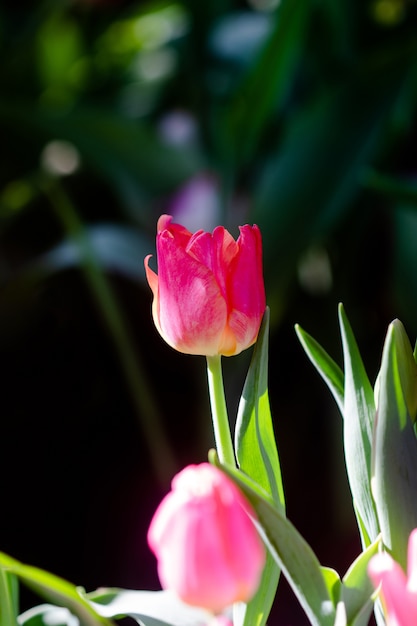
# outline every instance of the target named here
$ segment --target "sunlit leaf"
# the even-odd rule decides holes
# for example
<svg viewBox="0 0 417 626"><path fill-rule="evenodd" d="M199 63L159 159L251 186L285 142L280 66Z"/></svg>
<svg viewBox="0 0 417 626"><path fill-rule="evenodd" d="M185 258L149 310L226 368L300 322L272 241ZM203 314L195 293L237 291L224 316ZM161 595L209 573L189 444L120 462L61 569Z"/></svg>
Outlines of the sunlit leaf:
<svg viewBox="0 0 417 626"><path fill-rule="evenodd" d="M284 512L285 503L280 466L270 409L268 391L268 344L269 322L269 310L267 307L262 323L239 405L235 436L235 446L239 467L270 494L277 507L281 507Z"/></svg>
<svg viewBox="0 0 417 626"><path fill-rule="evenodd" d="M130 227L117 224L101 223L85 228L85 236L96 261L104 270L116 272L136 281L143 282L145 278L143 267L143 259L154 245L143 233ZM52 272L60 271L68 268L82 266L84 261L84 252L75 239L66 239L34 261L36 267Z"/></svg>
<svg viewBox="0 0 417 626"><path fill-rule="evenodd" d="M374 604L372 597L375 591L367 573L368 564L371 557L377 553L382 539L378 537L366 550L364 550L356 559L349 568L342 580L341 593L341 598L345 605L347 617L347 622L349 626L367 626Z"/></svg>
<svg viewBox="0 0 417 626"><path fill-rule="evenodd" d="M11 574L15 575L26 585L42 597L53 603L67 608L78 617L83 626L110 626L110 622L105 618L98 614L84 597L82 591L69 582L57 576L39 568L23 564L7 555L0 552L0 568Z"/></svg>
<svg viewBox="0 0 417 626"><path fill-rule="evenodd" d="M52 626L79 626L80 623L78 618L66 608L48 604L43 604L31 608L19 615L18 620L19 626Z"/></svg>
<svg viewBox="0 0 417 626"><path fill-rule="evenodd" d="M240 469L270 494L275 504L284 513L285 505L280 465L274 434L268 395L268 351L269 309L266 309L241 398L236 425L235 440L236 455ZM270 555L268 555L267 563L264 569L260 586L256 595L245 608L241 607L235 617L236 625L261 626L266 622L274 599L279 578L279 568Z"/></svg>
<svg viewBox="0 0 417 626"><path fill-rule="evenodd" d="M344 393L344 447L347 471L355 509L358 513L361 521L359 525L360 531L362 522L367 534L361 533L363 543L366 548L369 541L374 541L379 533L378 521L371 492L371 454L374 418L376 412L373 389L370 383L352 330L342 305L339 305L339 319L342 338L344 359L345 386Z"/></svg>
<svg viewBox="0 0 417 626"><path fill-rule="evenodd" d="M0 626L17 626L18 605L19 599L18 581L15 575L0 566Z"/></svg>
<svg viewBox="0 0 417 626"><path fill-rule="evenodd" d="M393 322L389 327L384 345L380 374L380 386L377 418L375 428L372 464L372 473L373 489L383 541L395 560L405 569L407 565L407 549L409 533L417 526L417 455L417 441L408 411L400 374L400 359L404 356L399 350L399 333L398 322Z"/></svg>
<svg viewBox="0 0 417 626"><path fill-rule="evenodd" d="M316 556L306 541L291 523L275 505L271 497L260 489L254 481L240 471L228 466L220 466L215 451L211 451L209 460L219 466L236 482L253 506L257 514L260 531L269 550L284 574L299 602L309 619L312 626L334 626L335 608L332 598L333 577L329 578L324 574Z"/></svg>
<svg viewBox="0 0 417 626"><path fill-rule="evenodd" d="M157 591L159 592L126 590L120 589L102 589L87 595L94 609L103 616L107 618L117 618L129 616L145 626L195 626L208 623L210 619L210 614L202 609L188 605L182 602L171 591Z"/></svg>

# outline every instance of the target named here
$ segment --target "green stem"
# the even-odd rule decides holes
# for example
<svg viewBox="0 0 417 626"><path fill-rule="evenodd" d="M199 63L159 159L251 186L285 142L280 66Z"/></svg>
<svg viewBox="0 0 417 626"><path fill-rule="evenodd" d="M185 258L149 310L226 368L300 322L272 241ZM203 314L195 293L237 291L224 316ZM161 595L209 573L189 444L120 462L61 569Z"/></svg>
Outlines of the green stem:
<svg viewBox="0 0 417 626"><path fill-rule="evenodd" d="M177 469L177 463L163 428L162 420L150 391L145 370L138 353L134 348L126 320L117 298L107 277L99 265L88 238L84 225L77 213L77 211L57 179L40 181L40 187L47 196L68 237L77 244L80 252L82 269L87 282L99 305L110 335L119 358L136 411L142 431L147 441L153 468L162 485L166 486L173 474Z"/></svg>
<svg viewBox="0 0 417 626"><path fill-rule="evenodd" d="M232 466L236 466L234 451L230 429L225 398L220 354L213 356L207 356L207 366L209 390L215 441L218 455L221 462Z"/></svg>

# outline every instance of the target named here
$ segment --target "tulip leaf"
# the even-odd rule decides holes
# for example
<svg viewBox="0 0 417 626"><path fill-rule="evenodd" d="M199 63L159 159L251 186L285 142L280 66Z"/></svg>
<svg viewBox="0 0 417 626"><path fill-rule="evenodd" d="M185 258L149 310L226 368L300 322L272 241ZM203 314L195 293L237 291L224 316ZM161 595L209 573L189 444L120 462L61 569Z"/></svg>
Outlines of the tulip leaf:
<svg viewBox="0 0 417 626"><path fill-rule="evenodd" d="M334 605L336 606L340 595L341 583L340 576L333 568L322 566L321 569L323 576L325 580L327 589L328 589Z"/></svg>
<svg viewBox="0 0 417 626"><path fill-rule="evenodd" d="M166 591L153 592L103 588L85 595L96 612L103 617L109 619L132 618L141 626L194 626L209 622L210 615L202 609L186 605L176 598L173 593ZM45 604L32 608L19 616L19 626L75 626L79 626L79 620L66 608L48 604Z"/></svg>
<svg viewBox="0 0 417 626"><path fill-rule="evenodd" d="M93 256L96 262L103 270L118 273L138 282L144 283L145 276L143 268L137 260L144 258L153 244L144 234L128 226L122 226L115 223L99 223L85 228L85 239L83 243L78 239L69 237L60 242L50 250L40 256L33 264L35 268L51 273L83 265L86 253L85 245L89 247L89 254Z"/></svg>
<svg viewBox="0 0 417 626"><path fill-rule="evenodd" d="M345 575L342 580L336 571L332 568L322 567L321 570L334 605L336 608L336 618L335 623L338 626L367 626L374 606L374 601L373 597L375 591L367 573L368 564L371 557L377 553L381 542L381 537L380 536L365 550L364 550L352 564Z"/></svg>
<svg viewBox="0 0 417 626"><path fill-rule="evenodd" d="M309 5L301 0L285 0L280 3L279 8L273 16L271 31L262 48L251 65L234 95L227 112L233 144L237 148L236 155L239 159L246 161L256 150L259 139L270 117L281 106L288 94L289 86L294 76L294 71L302 49L309 10Z"/></svg>
<svg viewBox="0 0 417 626"><path fill-rule="evenodd" d="M344 394L344 447L347 472L363 546L367 547L379 534L379 528L374 504L371 492L371 455L373 423L376 409L373 390L366 373L356 341L342 304L339 304L339 320L342 338L344 358L345 381Z"/></svg>
<svg viewBox="0 0 417 626"><path fill-rule="evenodd" d="M259 586L256 593L248 603L236 603L233 607L233 626L262 626L266 624L274 601L279 580L280 574L280 569L276 562L268 550L265 563L263 570Z"/></svg>
<svg viewBox="0 0 417 626"><path fill-rule="evenodd" d="M416 420L417 414L417 366L411 345L403 325L399 320L394 320L393 324L395 327L395 342L398 355L398 370L401 386L409 415L413 424Z"/></svg>
<svg viewBox="0 0 417 626"><path fill-rule="evenodd" d="M374 159L381 142L381 135L386 127L386 118L399 92L400 84L409 68L405 47L398 55L380 56L366 55L345 74L343 80L328 82L291 110L291 114L284 118L277 150L267 155L254 191L251 221L257 223L263 233L263 251L268 297L274 316L282 315L289 300L285 296L290 287L300 256L314 241L327 239L352 207L361 187L361 180L364 170Z"/></svg>
<svg viewBox="0 0 417 626"><path fill-rule="evenodd" d="M341 591L341 599L345 606L348 626L367 626L374 604L373 598L374 590L373 586L368 576L367 571L368 564L370 560L378 551L381 542L381 538L379 535L376 540L370 544L368 548L361 553L349 568L342 580Z"/></svg>
<svg viewBox="0 0 417 626"><path fill-rule="evenodd" d="M267 307L263 319L240 401L236 425L235 440L235 448L239 467L270 494L275 504L283 509L285 504L279 459L274 434L268 394L268 343L269 321L269 308Z"/></svg>
<svg viewBox="0 0 417 626"><path fill-rule="evenodd" d="M18 583L15 575L0 567L0 626L17 626L18 600Z"/></svg>
<svg viewBox="0 0 417 626"><path fill-rule="evenodd" d="M344 443L346 463L352 495L354 508L363 545L365 548L375 539L379 532L378 522L370 488L372 432L375 409L374 393L364 367L356 341L342 304L339 307L339 317L344 353L344 375L339 367L315 340L296 324L296 333L306 353L330 389L344 418Z"/></svg>
<svg viewBox="0 0 417 626"><path fill-rule="evenodd" d="M406 570L408 537L412 529L417 527L417 442L407 406L403 381L401 377L403 370L403 360L408 356L403 352L404 344L399 320L390 324L384 346L380 374L380 383L378 403L378 410L375 428L372 464L372 485L383 541L395 560Z"/></svg>
<svg viewBox="0 0 417 626"><path fill-rule="evenodd" d="M144 626L196 626L196 624L207 624L210 620L210 614L205 610L185 604L179 600L172 591L140 591L109 588L111 589L101 589L88 595L94 609L104 617L109 618L131 617Z"/></svg>
<svg viewBox="0 0 417 626"><path fill-rule="evenodd" d="M49 601L68 608L72 613L78 617L83 626L110 626L110 622L105 618L100 616L83 596L80 589L63 579L39 568L23 564L5 554L0 552L0 569L18 577L22 582L34 591Z"/></svg>
<svg viewBox="0 0 417 626"><path fill-rule="evenodd" d="M236 455L240 469L248 475L271 496L276 506L284 513L285 504L279 458L275 441L268 394L268 351L269 309L267 308L264 315L240 402L236 424L235 441ZM275 595L279 579L279 568L269 552L258 590L253 599L247 605L238 605L235 611L234 620L235 626L263 626L267 620Z"/></svg>
<svg viewBox="0 0 417 626"><path fill-rule="evenodd" d="M258 519L258 528L272 556L280 567L303 609L308 617L312 626L334 626L335 614L335 607L332 597L332 588L334 584L334 577L330 577L324 573L316 556L308 544L301 535L283 513L281 508L276 506L271 496L261 490L252 479L242 472L229 466L220 465L216 452L212 449L209 456L211 462L219 467L233 479L251 503L256 512Z"/></svg>
<svg viewBox="0 0 417 626"><path fill-rule="evenodd" d="M320 345L317 341L306 332L297 324L295 328L299 340L307 355L331 391L343 417L344 403L344 375L341 369Z"/></svg>
<svg viewBox="0 0 417 626"><path fill-rule="evenodd" d="M79 626L79 621L77 617L70 612L67 608L50 604L43 604L31 608L19 615L18 622L20 626L49 626L53 624L53 626Z"/></svg>

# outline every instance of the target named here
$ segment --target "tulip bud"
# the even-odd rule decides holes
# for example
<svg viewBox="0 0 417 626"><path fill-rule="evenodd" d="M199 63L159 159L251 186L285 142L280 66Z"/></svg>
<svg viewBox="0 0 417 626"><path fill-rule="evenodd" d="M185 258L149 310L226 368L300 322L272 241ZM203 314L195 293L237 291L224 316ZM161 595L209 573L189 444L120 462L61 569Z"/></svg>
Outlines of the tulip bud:
<svg viewBox="0 0 417 626"><path fill-rule="evenodd" d="M380 553L371 558L368 567L368 573L375 588L380 590L383 605L389 626L415 626L417 622L417 528L410 533L408 544L408 566L407 577L397 562L387 553Z"/></svg>
<svg viewBox="0 0 417 626"><path fill-rule="evenodd" d="M145 259L146 276L153 293L152 313L156 327L167 343L180 352L207 356L222 355L235 355L255 343L266 305L262 268L262 249L261 236L258 227L246 225L241 227L237 242L223 226L217 226L212 233L200 231L193 234L181 225L171 223L172 217L163 214L158 221L156 245L158 268L158 276L149 266L149 254Z"/></svg>
<svg viewBox="0 0 417 626"><path fill-rule="evenodd" d="M152 520L148 533L148 542L158 561L158 573L163 588L173 590L183 602L206 609L218 615L227 607L236 602L247 602L257 590L265 560L265 549L251 518L255 519L254 511L236 486L221 470L207 463L189 466L176 475L172 482L172 491L163 499Z"/></svg>
<svg viewBox="0 0 417 626"><path fill-rule="evenodd" d="M215 617L209 622L208 626L233 626L232 622L228 617L223 615L220 615Z"/></svg>

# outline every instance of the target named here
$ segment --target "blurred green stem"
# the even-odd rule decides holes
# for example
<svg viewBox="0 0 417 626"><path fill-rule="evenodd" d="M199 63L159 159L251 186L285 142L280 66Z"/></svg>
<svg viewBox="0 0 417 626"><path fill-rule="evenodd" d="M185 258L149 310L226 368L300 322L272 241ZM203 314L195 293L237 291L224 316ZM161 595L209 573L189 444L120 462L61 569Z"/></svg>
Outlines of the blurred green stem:
<svg viewBox="0 0 417 626"><path fill-rule="evenodd" d="M82 266L86 280L100 308L121 363L132 397L142 432L144 433L150 453L153 470L164 488L178 468L171 446L166 437L160 417L149 389L149 384L146 378L145 370L133 345L122 310L109 281L97 262L86 233L84 226L73 205L58 179L44 177L39 185L48 198L67 235L77 244L80 252Z"/></svg>
<svg viewBox="0 0 417 626"><path fill-rule="evenodd" d="M0 568L0 626L18 626L17 617L17 600L18 588L15 576L3 568Z"/></svg>
<svg viewBox="0 0 417 626"><path fill-rule="evenodd" d="M219 458L221 462L232 466L236 466L235 458L228 417L224 391L223 379L220 354L213 356L207 356L207 366L209 390L214 432L217 451Z"/></svg>

